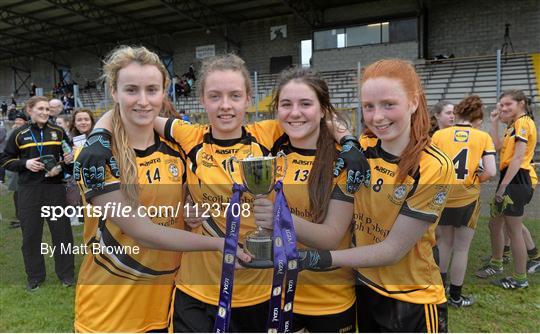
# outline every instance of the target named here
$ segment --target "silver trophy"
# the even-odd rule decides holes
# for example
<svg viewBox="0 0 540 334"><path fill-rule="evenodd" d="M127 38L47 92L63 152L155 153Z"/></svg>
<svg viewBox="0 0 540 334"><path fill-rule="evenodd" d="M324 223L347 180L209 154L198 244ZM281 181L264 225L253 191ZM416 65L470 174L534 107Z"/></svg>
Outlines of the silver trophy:
<svg viewBox="0 0 540 334"><path fill-rule="evenodd" d="M280 156L284 158L284 169L282 174L284 177L287 167L287 162L286 155L281 151L274 157L270 156L264 157L250 157L240 160L235 157L228 158L227 169L229 174L233 182L237 183L232 175L233 163L238 163L243 185L247 188L248 191L254 195L265 195L270 193L273 189L277 176L277 160ZM273 247L272 232L257 226L257 229L247 235L245 242L245 248L253 257L249 267L256 267L267 268L273 266Z"/></svg>

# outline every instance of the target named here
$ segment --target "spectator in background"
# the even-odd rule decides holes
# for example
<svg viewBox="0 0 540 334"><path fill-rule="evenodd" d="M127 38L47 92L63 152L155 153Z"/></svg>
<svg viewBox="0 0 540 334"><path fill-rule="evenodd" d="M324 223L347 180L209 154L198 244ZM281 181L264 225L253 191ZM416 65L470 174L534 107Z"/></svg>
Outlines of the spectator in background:
<svg viewBox="0 0 540 334"><path fill-rule="evenodd" d="M17 112L15 104L11 104L9 107L8 112L8 120L12 120L11 121L15 120L15 116Z"/></svg>
<svg viewBox="0 0 540 334"><path fill-rule="evenodd" d="M180 115L180 119L187 123L190 123L191 124L189 117L189 116L186 115L186 111L183 109L182 108L179 112Z"/></svg>
<svg viewBox="0 0 540 334"><path fill-rule="evenodd" d="M7 101L2 101L2 104L0 106L2 116L4 119L7 115L8 106L6 102Z"/></svg>
<svg viewBox="0 0 540 334"><path fill-rule="evenodd" d="M83 109L78 109L73 113L72 120L69 133L73 137L79 136L84 134L87 138L95 125L95 120L91 110L90 109L82 108Z"/></svg>
<svg viewBox="0 0 540 334"><path fill-rule="evenodd" d="M30 91L29 93L31 97L36 95L36 91L37 87L33 82L31 84Z"/></svg>
<svg viewBox="0 0 540 334"><path fill-rule="evenodd" d="M56 125L60 126L61 127L65 130L67 134L70 138L71 140L70 126L72 122L71 121L72 119L70 115L62 114L60 115L58 115L56 119Z"/></svg>
<svg viewBox="0 0 540 334"><path fill-rule="evenodd" d="M43 233L43 219L41 211L43 207L60 206L67 206L62 171L65 170L73 155L63 153L61 142L66 138L65 132L59 127L48 122L49 116L49 100L39 95L28 99L26 106L32 121L14 131L8 139L4 152L0 154L0 165L9 170L19 173L18 209L23 234L22 251L27 277L27 291L36 291L45 280L46 274L44 255L40 252ZM46 216L52 238L52 242L56 249L62 247L70 247L73 242L73 237L69 220L65 215L54 220ZM55 264L55 270L58 277L66 287L75 285L74 276L74 259L73 254L63 254L59 250L54 254ZM44 158L51 154L58 163Z"/></svg>
<svg viewBox="0 0 540 334"><path fill-rule="evenodd" d="M10 228L16 228L20 227L20 224L18 208L18 189L19 191L18 182L19 176L17 172L6 170L6 183L9 191L13 191L13 201L15 209L15 213L16 219L10 222ZM8 134L8 139L12 132L24 125L25 125L28 120L28 118L25 113L21 112L15 113L14 123L11 130Z"/></svg>
<svg viewBox="0 0 540 334"><path fill-rule="evenodd" d="M195 80L196 76L195 69L193 63L191 63L188 70L187 77L193 79L191 80Z"/></svg>
<svg viewBox="0 0 540 334"><path fill-rule="evenodd" d="M64 103L64 110L67 114L71 114L75 106L75 101L73 96L71 92L69 90L64 97L63 105Z"/></svg>
<svg viewBox="0 0 540 334"><path fill-rule="evenodd" d="M11 97L11 104L15 105L16 107L17 103L14 97L14 94L12 94Z"/></svg>
<svg viewBox="0 0 540 334"><path fill-rule="evenodd" d="M49 102L50 109L49 114L49 119L52 124L56 124L56 120L59 115L62 114L63 109L63 105L61 100L54 98L56 99L51 99Z"/></svg>
<svg viewBox="0 0 540 334"><path fill-rule="evenodd" d="M7 138L7 131L5 123L3 120L0 120L0 152L3 152L4 150ZM5 175L5 169L0 166L0 183L4 183Z"/></svg>
<svg viewBox="0 0 540 334"><path fill-rule="evenodd" d="M431 108L430 113L431 128L430 133L431 137L435 131L449 127L453 125L454 119L454 106L450 101L441 100Z"/></svg>

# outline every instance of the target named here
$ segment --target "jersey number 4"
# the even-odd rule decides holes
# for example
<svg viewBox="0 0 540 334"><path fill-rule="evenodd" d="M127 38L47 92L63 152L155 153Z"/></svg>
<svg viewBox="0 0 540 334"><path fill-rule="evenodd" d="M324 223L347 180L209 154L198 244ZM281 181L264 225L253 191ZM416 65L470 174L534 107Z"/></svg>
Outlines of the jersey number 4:
<svg viewBox="0 0 540 334"><path fill-rule="evenodd" d="M464 148L454 157L453 162L455 169L456 175L458 180L464 180L467 176L469 172L467 168L468 149Z"/></svg>

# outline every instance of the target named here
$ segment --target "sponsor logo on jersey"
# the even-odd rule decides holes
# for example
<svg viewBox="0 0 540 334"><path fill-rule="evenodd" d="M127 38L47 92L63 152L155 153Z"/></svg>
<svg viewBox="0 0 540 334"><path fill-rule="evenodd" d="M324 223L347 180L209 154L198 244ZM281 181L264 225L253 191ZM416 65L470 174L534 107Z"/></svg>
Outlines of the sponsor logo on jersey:
<svg viewBox="0 0 540 334"><path fill-rule="evenodd" d="M235 154L240 150L238 149L217 149L216 148L215 153L220 154L226 155Z"/></svg>
<svg viewBox="0 0 540 334"><path fill-rule="evenodd" d="M152 159L145 162L140 163L139 166L142 167L146 167L156 163L160 163L161 161L161 159L159 158L154 158L156 159Z"/></svg>
<svg viewBox="0 0 540 334"><path fill-rule="evenodd" d="M468 142L469 136L469 131L467 130L455 130L454 133L454 141L457 142L464 142L462 143Z"/></svg>
<svg viewBox="0 0 540 334"><path fill-rule="evenodd" d="M294 164L303 165L303 166L308 165L313 165L313 161L309 161L297 159L293 159L292 163Z"/></svg>
<svg viewBox="0 0 540 334"><path fill-rule="evenodd" d="M376 165L374 169L379 172L383 174L389 175L391 177L395 177L395 172L384 167Z"/></svg>
<svg viewBox="0 0 540 334"><path fill-rule="evenodd" d="M53 131L51 133L51 139L54 140L58 140L58 137L57 132Z"/></svg>

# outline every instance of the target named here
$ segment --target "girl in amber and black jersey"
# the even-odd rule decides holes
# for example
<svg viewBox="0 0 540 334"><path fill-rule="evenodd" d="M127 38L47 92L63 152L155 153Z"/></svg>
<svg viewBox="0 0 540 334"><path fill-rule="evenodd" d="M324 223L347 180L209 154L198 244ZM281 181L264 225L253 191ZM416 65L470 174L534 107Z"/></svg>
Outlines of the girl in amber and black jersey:
<svg viewBox="0 0 540 334"><path fill-rule="evenodd" d="M345 187L346 175L341 175L328 207L327 217L322 224L314 224L297 216L293 217L298 240L307 246L323 249L336 249L353 222L354 247L343 250L309 250L300 252L300 269L323 270L333 266L346 266L354 268L357 278L357 325L360 332L396 331L403 332L447 332L447 314L445 294L440 274L431 252L435 242L434 231L444 206L454 178L454 173L451 160L442 152L431 144L428 133L430 126L425 97L419 78L411 64L401 60L382 60L370 65L364 70L361 85L361 96L363 115L367 131L360 141L371 168L371 185L362 188L354 195L348 194ZM266 228L272 228L271 219L264 219L262 214L257 223ZM271 217L272 207L268 206L265 216ZM258 206L255 210L263 212L264 206Z"/></svg>
<svg viewBox="0 0 540 334"><path fill-rule="evenodd" d="M448 269L450 269L450 294L449 305L457 307L471 306L475 299L461 294L462 287L467 266L468 252L474 234L480 211L480 183L488 180L496 174L495 153L493 142L489 134L478 129L482 123L484 108L482 101L478 96L474 95L463 99L455 108L455 125L438 131L433 135L432 142L452 159L456 176L456 183L449 196L438 226L439 234L437 242L439 248L441 275L444 281Z"/></svg>

